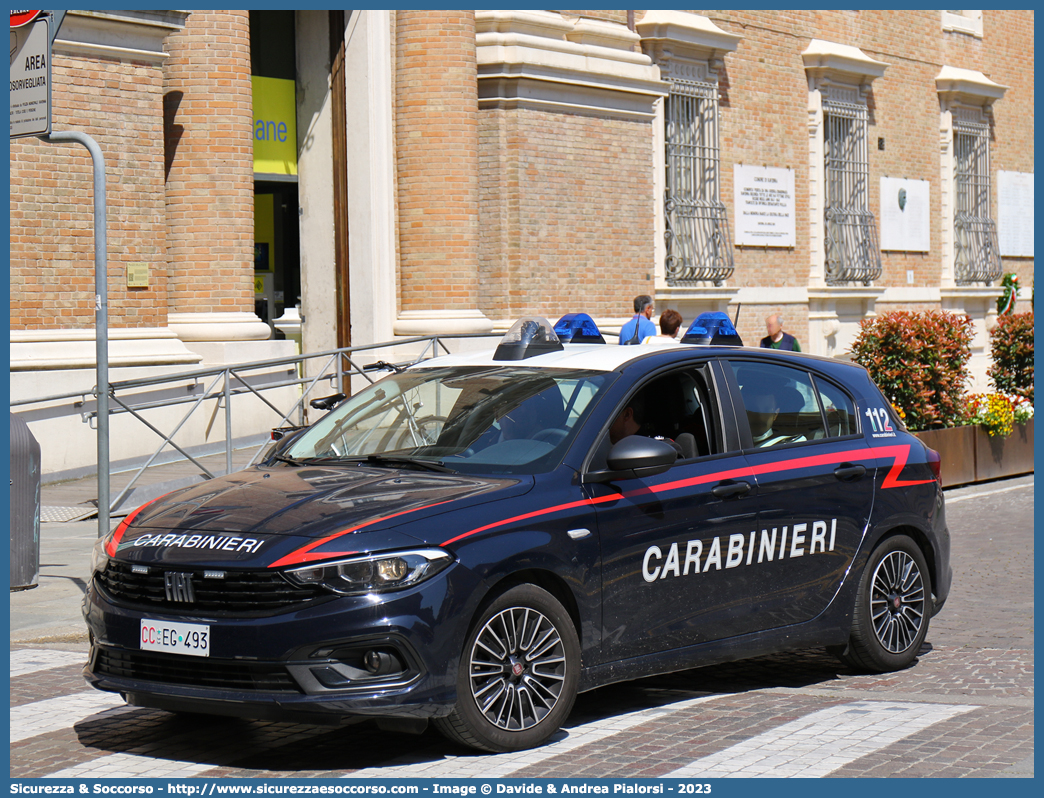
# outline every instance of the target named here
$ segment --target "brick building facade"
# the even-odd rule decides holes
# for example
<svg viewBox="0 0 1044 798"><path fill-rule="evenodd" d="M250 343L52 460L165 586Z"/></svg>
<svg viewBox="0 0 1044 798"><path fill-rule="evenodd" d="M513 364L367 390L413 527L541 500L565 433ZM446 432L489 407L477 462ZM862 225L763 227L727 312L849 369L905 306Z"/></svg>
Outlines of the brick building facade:
<svg viewBox="0 0 1044 798"><path fill-rule="evenodd" d="M971 314L977 325L973 370L981 386L1001 273L1019 274L1026 308L1032 283L1033 11L426 11L165 11L69 12L54 47L54 129L82 129L99 141L108 163L111 357L113 366L147 373L289 352L272 322L300 299L306 352L421 333L501 330L521 315L587 311L608 329L628 319L631 296L652 293L658 309L677 308L687 323L702 310L727 310L750 344L762 336L764 316L779 311L806 351L842 357L864 317L892 309L946 308ZM12 392L26 397L93 382L91 159L76 146L12 140L11 193ZM781 198L757 224L745 215L752 187L782 180ZM127 265L145 263L149 286L128 288ZM260 156L259 141L289 138L290 153ZM280 101L293 109L277 120Z"/></svg>

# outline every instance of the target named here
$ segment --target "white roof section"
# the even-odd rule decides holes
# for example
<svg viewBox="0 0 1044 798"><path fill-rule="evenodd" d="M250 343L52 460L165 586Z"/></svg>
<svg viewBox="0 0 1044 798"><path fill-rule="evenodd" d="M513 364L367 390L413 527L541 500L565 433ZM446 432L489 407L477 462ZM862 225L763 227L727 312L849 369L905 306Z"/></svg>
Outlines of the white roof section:
<svg viewBox="0 0 1044 798"><path fill-rule="evenodd" d="M581 369L596 371L612 371L629 362L645 356L672 352L678 355L692 354L699 350L712 349L720 354L743 351L749 347L729 347L683 344L675 346L666 346L654 344L623 345L615 344L563 344L564 350L534 356L521 360L493 360L496 348L474 352L448 355L419 362L410 367L414 369L449 366L483 366L537 368Z"/></svg>
<svg viewBox="0 0 1044 798"><path fill-rule="evenodd" d="M649 345L638 345L622 346L618 344L563 344L563 350L532 356L522 360L493 360L496 347L481 351L443 356L423 361L412 368L451 366L484 366L583 369L599 371L613 371L622 365L643 355L663 350L665 348Z"/></svg>

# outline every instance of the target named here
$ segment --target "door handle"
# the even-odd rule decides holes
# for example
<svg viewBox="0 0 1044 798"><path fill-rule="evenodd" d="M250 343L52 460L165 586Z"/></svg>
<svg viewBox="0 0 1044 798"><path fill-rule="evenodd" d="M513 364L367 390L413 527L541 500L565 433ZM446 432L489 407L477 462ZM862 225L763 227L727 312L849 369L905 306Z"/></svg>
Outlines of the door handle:
<svg viewBox="0 0 1044 798"><path fill-rule="evenodd" d="M736 482L723 482L713 488L711 492L715 496L719 498L725 498L744 495L750 491L750 487L749 483L742 481Z"/></svg>
<svg viewBox="0 0 1044 798"><path fill-rule="evenodd" d="M834 474L840 481L854 481L862 477L866 473L866 469L863 465L843 464L834 470Z"/></svg>

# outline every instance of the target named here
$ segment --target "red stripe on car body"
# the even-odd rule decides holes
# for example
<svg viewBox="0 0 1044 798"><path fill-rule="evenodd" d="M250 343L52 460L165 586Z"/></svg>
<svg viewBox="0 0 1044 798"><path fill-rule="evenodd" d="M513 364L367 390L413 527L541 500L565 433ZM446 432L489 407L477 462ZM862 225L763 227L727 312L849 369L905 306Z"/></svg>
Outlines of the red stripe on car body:
<svg viewBox="0 0 1044 798"><path fill-rule="evenodd" d="M893 458L893 464L882 484L882 490L928 483L935 480L899 480L898 476L908 459L910 444L874 448L867 447L737 468L641 488L628 494L611 494L600 497L582 499L529 512L490 523L463 533L443 542L440 546L446 546L478 533L513 523L584 506L589 506L647 493L660 493L726 479L731 479L863 459ZM340 556L348 556L359 552L329 552L313 553L313 550L339 537L396 517L445 504L453 500L402 511L365 522L313 542L287 555L267 567L272 568L305 563Z"/></svg>
<svg viewBox="0 0 1044 798"><path fill-rule="evenodd" d="M170 494L168 493L144 504L139 507L126 516L113 532L111 537L105 546L106 553L110 556L115 556L118 545L120 541L136 517L147 507Z"/></svg>
<svg viewBox="0 0 1044 798"><path fill-rule="evenodd" d="M368 521L330 535L308 544L301 548L281 558L267 567L272 568L301 563L337 556L345 556L345 553L332 553L308 554L313 550L341 536L355 532L372 525L403 515L435 507L453 500L445 501L401 511ZM359 552L349 552L346 554L354 554Z"/></svg>
<svg viewBox="0 0 1044 798"><path fill-rule="evenodd" d="M627 494L612 495L575 501L531 512L488 524L461 534L445 541L440 545L447 546L469 536L504 525L585 505L592 505L648 493L660 493L717 481L764 474L863 459L877 459L892 457L894 461L882 484L882 490L928 483L936 480L898 480L898 475L906 464L909 454L910 444L874 448L867 447L819 455L815 455L710 473L699 476L645 487Z"/></svg>

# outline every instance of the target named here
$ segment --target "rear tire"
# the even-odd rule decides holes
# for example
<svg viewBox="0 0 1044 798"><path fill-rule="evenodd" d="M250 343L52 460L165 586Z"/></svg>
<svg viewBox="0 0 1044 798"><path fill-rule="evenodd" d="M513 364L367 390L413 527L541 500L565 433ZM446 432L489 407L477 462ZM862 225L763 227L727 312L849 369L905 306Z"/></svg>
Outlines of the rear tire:
<svg viewBox="0 0 1044 798"><path fill-rule="evenodd" d="M898 535L885 540L874 550L861 577L855 604L852 632L847 648L838 653L841 659L856 669L872 672L886 672L899 670L909 666L916 658L926 637L930 618L931 584L926 562L918 546L906 535Z"/></svg>
<svg viewBox="0 0 1044 798"><path fill-rule="evenodd" d="M568 612L550 593L534 585L524 584L510 589L492 601L479 616L467 638L459 663L457 682L458 701L452 714L434 721L436 728L451 740L473 748L493 752L517 751L539 746L558 730L569 714L576 697L580 666L580 649L576 631Z"/></svg>

